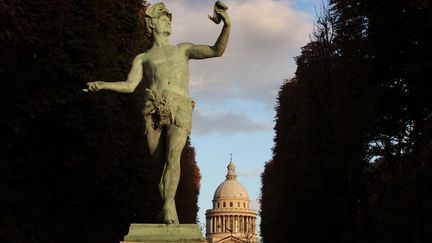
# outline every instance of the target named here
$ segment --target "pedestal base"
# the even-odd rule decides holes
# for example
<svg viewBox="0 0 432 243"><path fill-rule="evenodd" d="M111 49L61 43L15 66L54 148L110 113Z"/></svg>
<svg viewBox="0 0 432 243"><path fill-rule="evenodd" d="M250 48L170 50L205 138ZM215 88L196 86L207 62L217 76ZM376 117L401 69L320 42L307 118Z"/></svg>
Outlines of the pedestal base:
<svg viewBox="0 0 432 243"><path fill-rule="evenodd" d="M126 235L121 243L205 243L207 242L203 237L201 232L197 224L131 224L128 235Z"/></svg>

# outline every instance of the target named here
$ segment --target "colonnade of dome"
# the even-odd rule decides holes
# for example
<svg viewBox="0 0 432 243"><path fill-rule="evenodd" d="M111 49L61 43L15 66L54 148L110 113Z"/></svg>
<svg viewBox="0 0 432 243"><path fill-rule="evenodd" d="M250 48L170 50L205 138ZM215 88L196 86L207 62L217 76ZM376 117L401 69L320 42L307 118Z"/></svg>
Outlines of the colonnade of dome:
<svg viewBox="0 0 432 243"><path fill-rule="evenodd" d="M256 234L256 215L249 216L243 215L225 215L220 215L210 216L207 218L206 231L208 234L221 233L235 233Z"/></svg>

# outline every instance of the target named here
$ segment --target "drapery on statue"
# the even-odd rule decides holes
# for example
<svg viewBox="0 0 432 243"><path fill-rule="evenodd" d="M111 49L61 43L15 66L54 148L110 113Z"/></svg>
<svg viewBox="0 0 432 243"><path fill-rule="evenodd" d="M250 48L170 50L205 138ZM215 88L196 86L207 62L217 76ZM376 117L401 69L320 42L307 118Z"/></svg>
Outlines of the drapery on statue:
<svg viewBox="0 0 432 243"><path fill-rule="evenodd" d="M189 80L189 59L202 59L222 56L224 52L228 41L231 23L226 11L228 8L218 0L214 7L213 16L208 17L217 24L222 20L224 24L221 33L213 46L182 43L175 45L169 45L169 37L171 33L171 21L172 15L163 3L155 3L146 10L146 27L152 38L153 44L149 51L137 55L134 59L126 81L112 82L95 81L87 83L88 87L85 91L111 90L124 93L132 93L141 81L144 75L149 82L149 86L145 92L145 106L143 110L147 141L152 158L159 163L163 163L164 167L159 185L160 194L164 203L162 210L159 216L159 221L168 224L179 224L175 203L175 196L180 177L180 160L181 154L191 130L192 112L195 102L190 98L188 86Z"/></svg>

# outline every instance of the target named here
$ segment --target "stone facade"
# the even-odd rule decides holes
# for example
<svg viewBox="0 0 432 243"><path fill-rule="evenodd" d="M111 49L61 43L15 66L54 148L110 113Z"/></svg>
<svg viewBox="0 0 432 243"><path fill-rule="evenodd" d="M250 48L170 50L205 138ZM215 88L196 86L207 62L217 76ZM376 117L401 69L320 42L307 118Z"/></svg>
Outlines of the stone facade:
<svg viewBox="0 0 432 243"><path fill-rule="evenodd" d="M256 228L256 210L252 209L250 200L246 189L237 179L235 172L235 164L231 161L227 167L228 171L225 181L219 185L215 192L213 200L213 208L206 211L206 238L209 243L238 242L257 243Z"/></svg>

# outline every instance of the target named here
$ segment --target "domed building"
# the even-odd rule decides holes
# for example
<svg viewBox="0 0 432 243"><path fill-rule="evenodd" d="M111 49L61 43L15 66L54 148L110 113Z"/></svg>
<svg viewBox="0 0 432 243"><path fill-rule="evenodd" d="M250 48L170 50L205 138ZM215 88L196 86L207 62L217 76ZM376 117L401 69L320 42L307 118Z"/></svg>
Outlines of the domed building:
<svg viewBox="0 0 432 243"><path fill-rule="evenodd" d="M219 185L214 194L213 201L213 208L206 211L206 238L209 243L245 242L250 243L257 243L256 230L256 210L252 209L250 200L246 189L237 179L235 172L235 165L231 160L228 166L228 172L226 176L226 180Z"/></svg>

